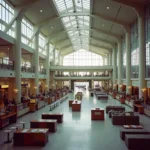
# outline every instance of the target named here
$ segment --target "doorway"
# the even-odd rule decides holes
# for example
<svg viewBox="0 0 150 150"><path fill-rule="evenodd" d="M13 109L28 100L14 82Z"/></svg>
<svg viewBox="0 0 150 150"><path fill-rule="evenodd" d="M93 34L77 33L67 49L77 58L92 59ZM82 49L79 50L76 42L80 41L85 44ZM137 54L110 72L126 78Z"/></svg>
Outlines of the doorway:
<svg viewBox="0 0 150 150"><path fill-rule="evenodd" d="M77 91L85 91L89 89L89 82L74 82L74 90Z"/></svg>

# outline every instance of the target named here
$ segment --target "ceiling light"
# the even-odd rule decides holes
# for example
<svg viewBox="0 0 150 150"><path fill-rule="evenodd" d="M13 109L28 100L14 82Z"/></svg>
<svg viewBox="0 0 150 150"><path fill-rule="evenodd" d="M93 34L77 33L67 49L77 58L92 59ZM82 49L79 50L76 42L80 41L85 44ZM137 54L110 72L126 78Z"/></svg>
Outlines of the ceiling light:
<svg viewBox="0 0 150 150"><path fill-rule="evenodd" d="M107 8L108 9L109 9L108 5Z"/></svg>
<svg viewBox="0 0 150 150"><path fill-rule="evenodd" d="M43 10L40 10L40 12L43 12Z"/></svg>

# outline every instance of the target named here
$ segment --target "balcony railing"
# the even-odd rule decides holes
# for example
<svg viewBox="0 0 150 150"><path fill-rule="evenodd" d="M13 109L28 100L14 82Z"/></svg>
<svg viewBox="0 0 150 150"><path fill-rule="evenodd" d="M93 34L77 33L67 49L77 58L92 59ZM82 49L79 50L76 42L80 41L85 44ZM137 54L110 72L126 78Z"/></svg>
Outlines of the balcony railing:
<svg viewBox="0 0 150 150"><path fill-rule="evenodd" d="M35 66L21 66L21 71L23 72L34 73L35 71Z"/></svg>
<svg viewBox="0 0 150 150"><path fill-rule="evenodd" d="M9 59L1 58L0 59L0 70L6 69L7 70L14 70L14 61L10 61Z"/></svg>
<svg viewBox="0 0 150 150"><path fill-rule="evenodd" d="M111 77L108 75L92 75L94 76L90 75L70 75L72 76L66 75L55 75L55 77Z"/></svg>
<svg viewBox="0 0 150 150"><path fill-rule="evenodd" d="M40 74L42 74L46 75L46 69L42 68L40 68L40 72L39 70Z"/></svg>

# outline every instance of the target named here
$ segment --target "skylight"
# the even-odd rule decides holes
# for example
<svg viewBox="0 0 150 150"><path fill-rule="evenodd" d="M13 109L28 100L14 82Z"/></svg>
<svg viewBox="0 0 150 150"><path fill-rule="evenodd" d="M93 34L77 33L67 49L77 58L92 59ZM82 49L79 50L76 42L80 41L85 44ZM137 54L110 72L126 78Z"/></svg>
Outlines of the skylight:
<svg viewBox="0 0 150 150"><path fill-rule="evenodd" d="M78 50L82 48L87 49L89 49L88 44L89 46L89 36L90 16L89 18L90 10L90 0L53 0L59 14L67 32L70 39L72 43L74 50ZM78 15L74 15L70 16L70 13L81 13ZM82 15L82 12L87 13L87 15ZM61 17L64 13L65 15L65 17ZM68 17L67 15L68 13Z"/></svg>

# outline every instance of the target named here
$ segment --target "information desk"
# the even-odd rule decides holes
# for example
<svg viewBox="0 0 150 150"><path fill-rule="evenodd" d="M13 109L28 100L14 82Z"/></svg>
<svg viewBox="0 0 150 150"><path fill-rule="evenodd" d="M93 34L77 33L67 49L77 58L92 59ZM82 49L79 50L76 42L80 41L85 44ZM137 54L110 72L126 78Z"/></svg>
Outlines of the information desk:
<svg viewBox="0 0 150 150"><path fill-rule="evenodd" d="M79 101L75 100L74 102L73 100L72 107L72 111L80 111L81 109L81 101Z"/></svg>
<svg viewBox="0 0 150 150"><path fill-rule="evenodd" d="M144 107L141 105L137 104L133 104L134 113L135 112L139 112L140 114L144 114Z"/></svg>
<svg viewBox="0 0 150 150"><path fill-rule="evenodd" d="M42 119L53 119L57 120L57 123L62 123L63 121L63 114L61 113L54 114L50 113L42 113Z"/></svg>
<svg viewBox="0 0 150 150"><path fill-rule="evenodd" d="M104 120L104 109L100 108L92 108L91 111L91 120Z"/></svg>
<svg viewBox="0 0 150 150"><path fill-rule="evenodd" d="M17 113L15 112L8 112L10 113L5 114L7 113L2 113L0 116L0 129L1 129L6 126L12 123L16 123L17 119Z"/></svg>
<svg viewBox="0 0 150 150"><path fill-rule="evenodd" d="M72 107L72 104L74 100L69 100L68 103L69 103L69 107Z"/></svg>
<svg viewBox="0 0 150 150"><path fill-rule="evenodd" d="M48 141L48 129L20 129L14 132L14 145L19 146L45 146Z"/></svg>
<svg viewBox="0 0 150 150"><path fill-rule="evenodd" d="M40 119L38 120L34 120L30 121L30 127L33 128L48 128L49 130L49 132L56 132L57 128L57 120L52 120Z"/></svg>

